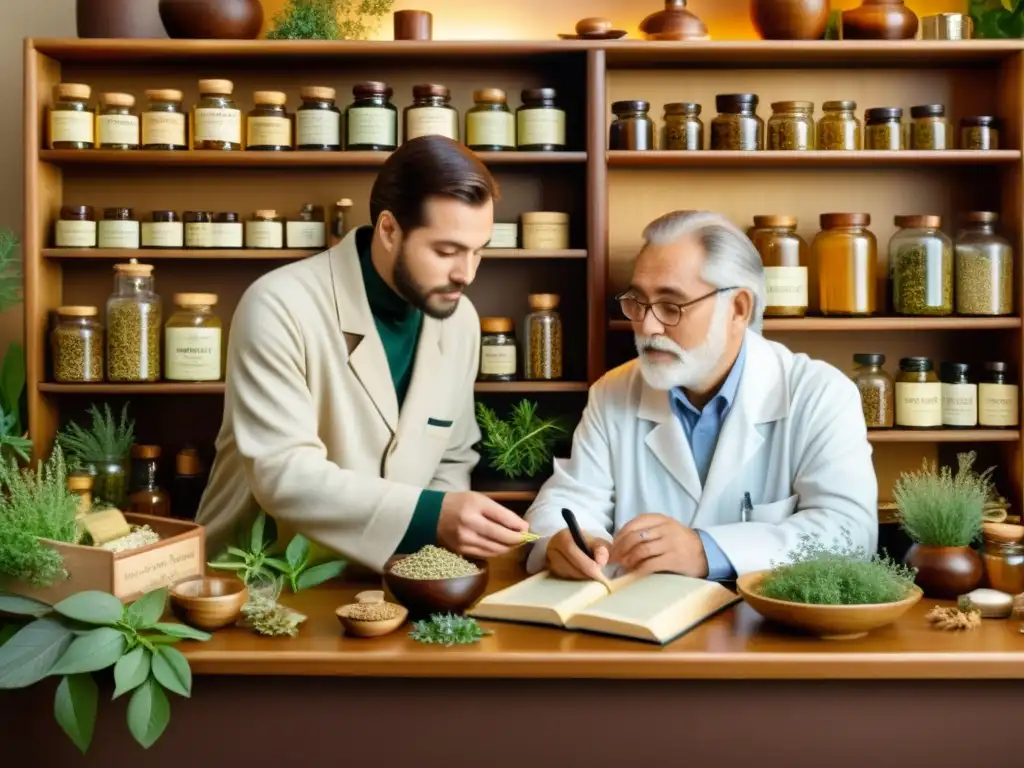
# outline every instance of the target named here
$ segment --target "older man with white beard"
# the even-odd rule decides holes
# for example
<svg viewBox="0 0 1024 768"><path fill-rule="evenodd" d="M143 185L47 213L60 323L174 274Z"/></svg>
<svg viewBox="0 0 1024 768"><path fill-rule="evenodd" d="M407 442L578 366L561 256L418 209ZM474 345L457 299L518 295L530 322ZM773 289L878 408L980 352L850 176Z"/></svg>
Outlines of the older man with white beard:
<svg viewBox="0 0 1024 768"><path fill-rule="evenodd" d="M858 390L848 377L834 367L762 338L760 331L766 296L764 273L758 253L740 230L718 214L687 211L667 214L648 225L629 288L617 298L635 333L638 358L606 374L593 386L568 459L555 459L553 473L526 515L533 532L542 536L529 555L527 569L573 579L601 579L612 567L637 572L669 572L724 581L786 559L807 535L872 554L878 545L877 486ZM574 512L593 559L576 546L563 520L562 509Z"/></svg>

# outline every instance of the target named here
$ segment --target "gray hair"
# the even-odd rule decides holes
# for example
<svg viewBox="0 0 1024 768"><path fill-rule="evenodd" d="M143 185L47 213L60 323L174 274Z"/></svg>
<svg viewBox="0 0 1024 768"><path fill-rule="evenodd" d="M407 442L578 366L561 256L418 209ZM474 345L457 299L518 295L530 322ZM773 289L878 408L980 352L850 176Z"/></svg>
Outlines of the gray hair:
<svg viewBox="0 0 1024 768"><path fill-rule="evenodd" d="M652 221L643 232L645 243L663 245L675 243L684 238L691 237L701 244L705 252L706 260L702 270L703 279L716 288L740 287L750 291L754 299L754 305L749 324L751 330L761 333L767 297L763 265L759 254L747 236L725 217L717 213L700 211L674 211Z"/></svg>

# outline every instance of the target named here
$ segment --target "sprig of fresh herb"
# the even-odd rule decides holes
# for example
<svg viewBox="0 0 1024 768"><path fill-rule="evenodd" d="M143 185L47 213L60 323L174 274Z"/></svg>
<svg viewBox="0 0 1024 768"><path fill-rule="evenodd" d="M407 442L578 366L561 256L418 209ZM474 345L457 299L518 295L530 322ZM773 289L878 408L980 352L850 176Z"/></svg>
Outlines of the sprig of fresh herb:
<svg viewBox="0 0 1024 768"><path fill-rule="evenodd" d="M82 463L92 463L108 461L119 461L128 455L134 440L134 421L128 419L128 403L122 409L120 422L115 422L109 404L104 404L104 413L101 413L94 403L89 410L92 419L92 423L89 429L84 429L75 422L71 422L56 436L58 441L70 458Z"/></svg>
<svg viewBox="0 0 1024 768"><path fill-rule="evenodd" d="M515 406L510 419L506 421L499 418L495 411L479 401L476 405L476 418L483 434L482 446L488 457L490 466L514 480L524 475L531 478L550 468L554 447L568 432L562 418L543 419L537 416L537 404L524 399Z"/></svg>
<svg viewBox="0 0 1024 768"><path fill-rule="evenodd" d="M968 11L974 23L977 37L987 39L1016 39L1024 37L1024 0L970 0Z"/></svg>
<svg viewBox="0 0 1024 768"><path fill-rule="evenodd" d="M394 0L289 0L286 6L274 17L273 26L265 37L270 40L308 40L312 39L333 40L346 40L367 39L378 27L382 17L390 13Z"/></svg>
<svg viewBox="0 0 1024 768"><path fill-rule="evenodd" d="M475 619L455 614L434 614L427 620L422 620L415 622L409 636L420 643L441 645L447 647L457 645L472 644L493 633L480 627Z"/></svg>
<svg viewBox="0 0 1024 768"><path fill-rule="evenodd" d="M990 478L994 467L980 474L971 470L977 456L975 452L957 454L958 468L955 475L948 465L936 470L936 464L924 460L920 471L902 474L894 487L893 496L898 506L901 527L913 541L927 546L965 547L979 539L983 529L985 505L993 494L994 489Z"/></svg>

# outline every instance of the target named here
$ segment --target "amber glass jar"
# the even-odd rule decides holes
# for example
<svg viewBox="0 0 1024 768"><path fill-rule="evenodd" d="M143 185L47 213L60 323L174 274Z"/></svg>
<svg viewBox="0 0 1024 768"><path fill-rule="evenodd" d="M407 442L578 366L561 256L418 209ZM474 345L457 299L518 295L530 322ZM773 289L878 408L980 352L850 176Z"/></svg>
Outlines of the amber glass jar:
<svg viewBox="0 0 1024 768"><path fill-rule="evenodd" d="M814 150L816 146L815 122L813 117L814 103L806 101L784 101L772 103L773 113L767 124L767 150Z"/></svg>
<svg viewBox="0 0 1024 768"><path fill-rule="evenodd" d="M97 142L102 149L128 150L138 149L140 145L140 125L139 116L133 112L135 98L132 94L116 93L103 93L100 98L100 108L97 120Z"/></svg>
<svg viewBox="0 0 1024 768"><path fill-rule="evenodd" d="M823 114L818 122L817 131L818 140L817 144L818 150L827 150L850 151L862 149L862 133L860 120L856 117L857 102L850 100L826 101L822 106Z"/></svg>
<svg viewBox="0 0 1024 768"><path fill-rule="evenodd" d="M1018 595L1024 592L1024 543L998 541L986 536L980 553L984 568L987 586L1010 595Z"/></svg>
<svg viewBox="0 0 1024 768"><path fill-rule="evenodd" d="M637 151L655 149L655 129L654 122L649 115L650 104L646 101L640 100L614 102L611 108L615 118L610 127L609 150L630 150Z"/></svg>
<svg viewBox="0 0 1024 768"><path fill-rule="evenodd" d="M231 81L220 79L199 80L200 98L193 110L193 150L242 150L242 114L232 98L234 85Z"/></svg>
<svg viewBox="0 0 1024 768"><path fill-rule="evenodd" d="M437 84L421 84L413 87L413 103L405 108L403 115L403 140L408 141L426 135L441 135L455 141L459 141L459 113L451 104L450 90L446 86Z"/></svg>
<svg viewBox="0 0 1024 768"><path fill-rule="evenodd" d="M397 108L391 103L392 89L382 82L369 81L356 84L352 90L354 101L346 109L346 150L394 151L397 147L398 125Z"/></svg>
<svg viewBox="0 0 1024 768"><path fill-rule="evenodd" d="M62 248L95 248L97 244L97 225L94 208L90 206L62 206L59 217L55 225L55 247Z"/></svg>
<svg viewBox="0 0 1024 768"><path fill-rule="evenodd" d="M275 91L257 91L254 95L254 107L249 113L246 122L246 149L258 151L289 151L293 150L292 119L286 110L287 97L286 93Z"/></svg>
<svg viewBox="0 0 1024 768"><path fill-rule="evenodd" d="M115 248L136 249L140 248L141 233L140 222L135 219L132 209L128 208L113 207L104 209L103 218L97 225L97 244L99 248Z"/></svg>
<svg viewBox="0 0 1024 768"><path fill-rule="evenodd" d="M941 403L942 385L934 371L931 360L926 357L908 357L900 360L900 371L895 381L895 426L902 428L921 429L942 427L942 407Z"/></svg>
<svg viewBox="0 0 1024 768"><path fill-rule="evenodd" d="M522 151L558 151L566 149L566 112L557 105L557 91L553 88L524 89L521 93L522 104L516 111L518 149Z"/></svg>
<svg viewBox="0 0 1024 768"><path fill-rule="evenodd" d="M158 464L161 453L160 445L140 445L136 444L131 447L131 492L129 498L129 509L132 513L160 517L169 517L171 508L169 495L158 484L159 468Z"/></svg>
<svg viewBox="0 0 1024 768"><path fill-rule="evenodd" d="M910 150L944 150L953 148L953 139L950 125L946 117L945 105L940 104L930 104L911 107L911 121L909 129L908 145Z"/></svg>
<svg viewBox="0 0 1024 768"><path fill-rule="evenodd" d="M55 102L49 112L49 148L54 149L92 149L95 145L95 117L89 105L92 90L87 84L61 83L54 87Z"/></svg>
<svg viewBox="0 0 1024 768"><path fill-rule="evenodd" d="M104 377L104 328L98 317L98 308L93 306L62 306L57 309L57 323L50 336L54 378L56 382L67 383L102 382Z"/></svg>
<svg viewBox="0 0 1024 768"><path fill-rule="evenodd" d="M895 216L894 222L898 228L889 243L889 257L893 310L896 314L918 316L944 316L953 312L953 247L951 239L941 231L941 217L933 215Z"/></svg>
<svg viewBox="0 0 1024 768"><path fill-rule="evenodd" d="M820 311L826 315L870 315L876 312L877 239L867 228L870 224L870 215L865 213L827 213L820 216L821 230L813 241L812 250L817 264Z"/></svg>
<svg viewBox="0 0 1024 768"><path fill-rule="evenodd" d="M764 121L755 113L760 99L754 94L726 94L716 96L716 107L719 113L711 122L711 150L735 150L752 151L764 149Z"/></svg>
<svg viewBox="0 0 1024 768"><path fill-rule="evenodd" d="M317 86L307 86L300 89L302 103L296 112L296 144L298 149L304 151L336 151L342 148L341 125L341 112L336 103L336 92L333 88Z"/></svg>
<svg viewBox="0 0 1024 768"><path fill-rule="evenodd" d="M796 216L774 215L753 217L754 226L747 234L761 256L764 267L767 301L764 314L769 317L801 317L806 314L808 306L808 244L796 233L797 221Z"/></svg>
<svg viewBox="0 0 1024 768"><path fill-rule="evenodd" d="M904 135L902 123L903 109L896 107L882 107L865 110L865 149L872 150L901 150L905 148Z"/></svg>
<svg viewBox="0 0 1024 768"><path fill-rule="evenodd" d="M1014 313L1014 254L1010 241L996 231L998 213L987 211L974 211L964 214L964 229L958 233L955 245L956 312L963 315L1009 315Z"/></svg>
<svg viewBox="0 0 1024 768"><path fill-rule="evenodd" d="M213 213L208 211L185 211L184 216L184 243L186 248L190 249L211 248L215 247L214 240Z"/></svg>
<svg viewBox="0 0 1024 768"><path fill-rule="evenodd" d="M179 151L188 149L188 123L183 106L183 95L180 90L168 89L155 89L144 92L149 102L141 116L141 139L143 150L153 150Z"/></svg>
<svg viewBox="0 0 1024 768"><path fill-rule="evenodd" d="M465 115L465 138L467 146L474 151L497 151L516 150L515 118L507 103L506 93L502 89L486 88L473 93L474 105Z"/></svg>
<svg viewBox="0 0 1024 768"><path fill-rule="evenodd" d="M213 312L219 297L211 293L178 293L173 298L176 309L168 319L164 330L165 344L164 355L165 379L172 381L208 382L221 380L222 370L222 320Z"/></svg>
<svg viewBox="0 0 1024 768"><path fill-rule="evenodd" d="M1000 148L999 131L999 119L993 116L972 116L962 118L960 122L960 148L968 150L996 150Z"/></svg>
<svg viewBox="0 0 1024 768"><path fill-rule="evenodd" d="M868 429L877 429L892 428L894 424L894 392L895 384L893 379L884 369L885 355L876 353L858 353L853 356L855 367L852 378L860 394L865 422Z"/></svg>
<svg viewBox="0 0 1024 768"><path fill-rule="evenodd" d="M702 109L700 104L692 103L671 103L665 105L664 127L662 147L667 150L695 151L704 149L704 126L699 117Z"/></svg>

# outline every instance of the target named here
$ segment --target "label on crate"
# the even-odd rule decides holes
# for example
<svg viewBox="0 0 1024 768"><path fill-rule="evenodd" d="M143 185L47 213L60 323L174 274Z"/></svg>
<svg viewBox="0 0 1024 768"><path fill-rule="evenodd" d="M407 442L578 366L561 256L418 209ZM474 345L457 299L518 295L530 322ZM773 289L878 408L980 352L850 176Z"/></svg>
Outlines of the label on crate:
<svg viewBox="0 0 1024 768"><path fill-rule="evenodd" d="M327 244L327 231L325 222L288 221L286 225L287 248L325 248Z"/></svg>
<svg viewBox="0 0 1024 768"><path fill-rule="evenodd" d="M358 145L396 146L397 142L397 118L394 112L386 109L371 107L350 108L347 113L347 146Z"/></svg>
<svg viewBox="0 0 1024 768"><path fill-rule="evenodd" d="M183 248L183 237L184 227L180 221L174 222L143 222L141 226L141 239L143 248Z"/></svg>
<svg viewBox="0 0 1024 768"><path fill-rule="evenodd" d="M441 135L458 141L458 118L456 110L440 107L416 107L409 109L406 115L406 134L403 140L408 141L426 135Z"/></svg>
<svg viewBox="0 0 1024 768"><path fill-rule="evenodd" d="M309 110L299 110L296 117L297 146L341 146L341 114L332 111L311 109Z"/></svg>
<svg viewBox="0 0 1024 768"><path fill-rule="evenodd" d="M466 144L470 146L486 146L515 147L515 121L512 113L503 111L483 111L479 112L471 112L466 115Z"/></svg>
<svg viewBox="0 0 1024 768"><path fill-rule="evenodd" d="M953 384L941 383L942 397L942 421L945 426L966 427L975 427L978 422L978 392L976 384Z"/></svg>
<svg viewBox="0 0 1024 768"><path fill-rule="evenodd" d="M547 145L565 145L566 140L565 114L563 110L547 108L520 109L517 113L518 146Z"/></svg>
<svg viewBox="0 0 1024 768"><path fill-rule="evenodd" d="M1013 427L1019 424L1019 398L1017 385L985 383L980 383L978 395L979 403L979 425L989 427Z"/></svg>
<svg viewBox="0 0 1024 768"><path fill-rule="evenodd" d="M207 141L240 144L242 140L241 119L241 111L236 109L198 108L195 111L195 141L200 142Z"/></svg>
<svg viewBox="0 0 1024 768"><path fill-rule="evenodd" d="M142 115L142 146L162 145L171 146L187 146L186 135L186 122L185 115L181 113L147 112Z"/></svg>
<svg viewBox="0 0 1024 768"><path fill-rule="evenodd" d="M895 385L895 426L923 428L942 427L941 383L937 382L919 383L901 382L897 381Z"/></svg>
<svg viewBox="0 0 1024 768"><path fill-rule="evenodd" d="M495 346L481 345L481 354L480 373L484 375L495 376L514 375L516 372L517 354L515 346Z"/></svg>
<svg viewBox="0 0 1024 768"><path fill-rule="evenodd" d="M202 556L202 536L190 536L174 543L158 544L134 554L115 559L113 570L113 593L120 597L146 592L169 586L188 578L203 575L205 567Z"/></svg>
<svg viewBox="0 0 1024 768"><path fill-rule="evenodd" d="M55 223L55 246L61 248L94 248L97 244L97 222L93 221L60 220Z"/></svg>
<svg viewBox="0 0 1024 768"><path fill-rule="evenodd" d="M219 381L221 377L221 329L213 328L176 328L170 327L165 329L165 370L167 379L177 381Z"/></svg>
<svg viewBox="0 0 1024 768"><path fill-rule="evenodd" d="M247 147L264 146L292 146L291 122L288 118L260 116L262 117L250 117L247 121Z"/></svg>
<svg viewBox="0 0 1024 768"><path fill-rule="evenodd" d="M808 307L808 283L806 267L764 267L767 298L767 306L772 307L803 308Z"/></svg>
<svg viewBox="0 0 1024 768"><path fill-rule="evenodd" d="M50 111L50 138L51 144L59 142L74 142L93 143L95 125L93 112L89 111L84 112L74 111Z"/></svg>
<svg viewBox="0 0 1024 768"><path fill-rule="evenodd" d="M139 117L132 115L100 115L97 120L98 134L98 144L103 145L121 145L138 146L140 137Z"/></svg>

